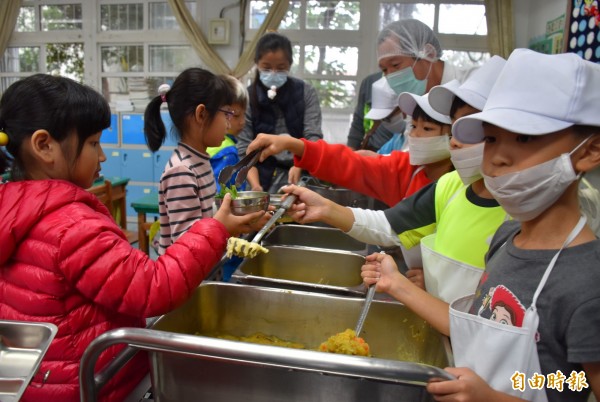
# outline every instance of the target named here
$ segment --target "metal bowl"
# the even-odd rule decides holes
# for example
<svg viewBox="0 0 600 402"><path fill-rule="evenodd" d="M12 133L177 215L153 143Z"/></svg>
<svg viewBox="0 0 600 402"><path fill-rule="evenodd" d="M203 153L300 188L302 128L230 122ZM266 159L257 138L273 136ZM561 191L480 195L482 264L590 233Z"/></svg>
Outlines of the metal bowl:
<svg viewBox="0 0 600 402"><path fill-rule="evenodd" d="M269 193L257 191L239 191L237 194L237 198L232 200L231 205L232 213L237 216L240 216L259 211L267 211L269 204ZM222 202L222 198L215 198L215 203L218 208L220 208Z"/></svg>

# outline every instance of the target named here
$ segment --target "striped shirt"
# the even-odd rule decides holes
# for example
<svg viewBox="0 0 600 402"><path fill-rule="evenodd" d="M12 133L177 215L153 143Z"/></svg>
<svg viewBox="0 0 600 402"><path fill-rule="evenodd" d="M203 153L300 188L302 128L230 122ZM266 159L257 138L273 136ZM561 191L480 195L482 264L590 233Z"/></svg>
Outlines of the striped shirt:
<svg viewBox="0 0 600 402"><path fill-rule="evenodd" d="M208 155L199 152L184 143L180 142L167 163L160 179L159 194L160 233L158 254L163 255L167 247L171 245L199 219L213 216L212 208L216 191L215 180Z"/></svg>

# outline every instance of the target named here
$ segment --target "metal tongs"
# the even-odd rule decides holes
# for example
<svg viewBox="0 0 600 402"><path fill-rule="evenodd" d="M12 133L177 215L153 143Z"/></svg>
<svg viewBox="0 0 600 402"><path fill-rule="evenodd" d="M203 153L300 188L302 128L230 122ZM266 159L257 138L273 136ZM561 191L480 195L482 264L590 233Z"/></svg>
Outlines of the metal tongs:
<svg viewBox="0 0 600 402"><path fill-rule="evenodd" d="M219 174L218 179L219 184L225 186L231 179L237 171L237 175L234 183L236 187L240 186L246 179L247 175L249 171L257 162L259 158L261 152L263 148L259 148L246 155L244 158L234 165L225 166Z"/></svg>

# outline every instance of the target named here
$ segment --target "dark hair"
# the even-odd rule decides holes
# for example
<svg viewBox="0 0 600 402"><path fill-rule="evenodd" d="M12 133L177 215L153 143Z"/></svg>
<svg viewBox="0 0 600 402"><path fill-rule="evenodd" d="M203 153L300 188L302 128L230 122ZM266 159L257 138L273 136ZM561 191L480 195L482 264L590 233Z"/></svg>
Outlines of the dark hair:
<svg viewBox="0 0 600 402"><path fill-rule="evenodd" d="M212 121L219 108L232 103L234 98L231 88L223 78L201 68L190 68L183 71L175 80L172 87L165 95L171 119L176 130L173 134L180 140L186 126L188 117L193 116L198 105L204 104L208 115L208 124ZM158 95L147 105L144 116L144 131L146 142L150 150L157 151L164 142L166 134L166 129L160 115L160 108L163 101L162 96Z"/></svg>
<svg viewBox="0 0 600 402"><path fill-rule="evenodd" d="M12 156L11 180L18 180L23 178L25 173L21 152L21 144L36 131L42 129L48 131L52 137L61 144L73 133L77 136L78 140L75 160L79 156L87 138L110 126L111 115L109 105L100 93L89 87L78 83L68 78L52 76L44 74L36 74L13 83L4 93L0 101L0 131L5 131L9 138L6 148L10 156L0 150L0 174L8 167L8 162Z"/></svg>
<svg viewBox="0 0 600 402"><path fill-rule="evenodd" d="M445 123L443 123L437 120L436 120L430 116L417 104L414 110L413 109L412 119L415 120L421 119L427 122L428 122L440 125L448 125Z"/></svg>
<svg viewBox="0 0 600 402"><path fill-rule="evenodd" d="M262 36L258 42L256 48L254 62L258 63L265 53L274 52L281 50L284 52L291 66L293 63L293 55L291 43L289 39L285 36L275 32L269 32Z"/></svg>
<svg viewBox="0 0 600 402"><path fill-rule="evenodd" d="M454 96L454 98L451 105L449 113L449 118L454 119L455 114L458 109L468 104L463 100L457 96Z"/></svg>

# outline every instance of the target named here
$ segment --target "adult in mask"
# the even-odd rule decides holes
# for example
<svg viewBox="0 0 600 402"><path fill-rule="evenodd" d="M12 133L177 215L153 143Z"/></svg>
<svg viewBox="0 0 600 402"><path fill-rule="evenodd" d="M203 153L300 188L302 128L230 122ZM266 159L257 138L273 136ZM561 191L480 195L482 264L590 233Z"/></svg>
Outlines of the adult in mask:
<svg viewBox="0 0 600 402"><path fill-rule="evenodd" d="M291 44L288 38L276 32L269 32L262 37L257 44L255 56L256 70L255 76L248 89L250 102L246 111L246 123L238 138L237 146L240 157L245 156L248 144L260 133L283 135L314 141L323 138L321 127L322 117L316 90L307 82L290 76L289 72L293 61ZM293 156L288 152L281 152L257 164L257 169L251 169L248 175L248 181L252 189L275 192L283 185L289 182L298 182L302 169L293 167Z"/></svg>
<svg viewBox="0 0 600 402"><path fill-rule="evenodd" d="M403 92L409 92L418 95L424 95L434 86L447 83L455 79L463 81L470 69L460 69L447 62L440 60L442 49L438 39L430 27L418 20L412 19L401 19L385 26L378 35L377 42L377 61L381 72L397 95ZM370 120L366 115L372 106L372 94L369 87L364 83L369 79L372 83L382 75L378 72L377 75L369 75L361 85L357 105L354 112L347 142L348 146L357 150L368 130L364 128L369 126ZM381 125L372 134L367 145L367 149L377 150L387 141L391 138L391 132Z"/></svg>

